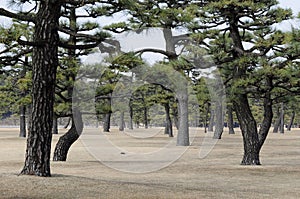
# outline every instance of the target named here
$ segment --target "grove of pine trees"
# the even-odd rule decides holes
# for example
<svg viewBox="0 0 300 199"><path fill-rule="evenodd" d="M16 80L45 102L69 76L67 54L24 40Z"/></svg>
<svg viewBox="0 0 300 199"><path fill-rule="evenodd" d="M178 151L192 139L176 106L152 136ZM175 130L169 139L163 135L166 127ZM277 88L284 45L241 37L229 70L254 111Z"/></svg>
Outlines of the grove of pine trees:
<svg viewBox="0 0 300 199"><path fill-rule="evenodd" d="M228 124L230 134L234 134L234 120L238 120L243 138L244 153L241 164L246 165L260 165L260 152L272 125L283 133L285 114L290 116L288 123L289 131L297 116L299 88L299 65L300 49L299 42L300 30L293 28L289 31L282 31L278 28L282 22L293 18L292 10L280 8L276 0L205 0L201 1L181 0L177 1L87 0L13 0L12 4L21 9L14 11L0 7L0 15L12 19L11 27L0 27L0 91L0 117L20 113L20 137L27 137L26 157L21 174L44 176L51 176L50 159L52 132L57 133L57 118L68 117L72 123L67 133L61 136L56 146L53 159L57 161L65 161L70 147L79 137L84 128L83 113L72 101L75 81L79 69L82 65L81 58L96 51L109 54L107 68L98 79L97 89L94 97L97 119L102 121L104 131L109 133L110 129L112 111L118 111L119 130L126 128L133 129L134 122L138 128L142 123L145 128L149 128L151 121L149 114L150 107L157 103L165 116L162 120L165 126L165 134L173 138L173 126L177 128L177 146L190 146L189 133L189 126L203 126L206 132L215 127L214 139L221 139L224 121ZM166 49L146 48L131 52L122 52L113 36L128 31L139 33L152 28L159 28L162 32ZM127 75L130 70L135 76L151 82L136 89L129 98L127 107L121 106L111 107L114 90L123 88L116 84L121 78L133 81L133 77ZM189 84L198 99L194 103L201 114L193 124L188 120L196 115L189 114ZM214 89L208 88L208 83L200 73L200 69L211 69L211 73L218 73L220 77L215 85ZM164 56L164 60L149 67L142 58L145 53L153 53ZM165 86L167 79L173 77L183 84L174 88ZM156 75L160 80L152 81L144 75L156 67L158 71ZM114 23L114 17L117 13L125 16L123 21ZM26 132L25 114L28 114L28 132ZM161 67L167 76L160 75ZM225 118L224 108L227 107L227 117ZM85 66L92 71L94 66ZM113 49L105 47L109 43ZM107 26L107 17L111 23ZM125 117L129 126L125 126ZM217 96L212 98L212 91Z"/></svg>

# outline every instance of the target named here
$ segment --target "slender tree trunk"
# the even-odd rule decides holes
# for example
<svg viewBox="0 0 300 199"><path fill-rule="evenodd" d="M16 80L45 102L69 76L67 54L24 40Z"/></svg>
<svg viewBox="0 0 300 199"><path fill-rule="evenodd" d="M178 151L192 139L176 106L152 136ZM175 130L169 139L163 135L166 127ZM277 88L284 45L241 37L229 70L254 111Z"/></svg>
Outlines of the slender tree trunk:
<svg viewBox="0 0 300 199"><path fill-rule="evenodd" d="M111 112L107 113L104 115L103 122L103 132L110 132L110 127L111 113L109 113Z"/></svg>
<svg viewBox="0 0 300 199"><path fill-rule="evenodd" d="M230 106L229 104L228 109L228 124L229 134L235 134L234 130L233 111L231 104Z"/></svg>
<svg viewBox="0 0 300 199"><path fill-rule="evenodd" d="M129 129L132 130L133 130L133 111L132 106L129 106L129 120L130 118L129 125Z"/></svg>
<svg viewBox="0 0 300 199"><path fill-rule="evenodd" d="M217 102L216 105L216 124L213 138L216 139L221 139L221 138L223 131L224 126L224 122L223 107L222 102Z"/></svg>
<svg viewBox="0 0 300 199"><path fill-rule="evenodd" d="M292 126L294 122L295 115L295 111L293 109L292 114L292 115L289 123L287 129L287 131L291 131Z"/></svg>
<svg viewBox="0 0 300 199"><path fill-rule="evenodd" d="M166 123L165 130L165 134L167 134L170 136L168 137L173 137L173 133L172 122L170 115L170 108L169 103L165 103L164 105L166 114Z"/></svg>
<svg viewBox="0 0 300 199"><path fill-rule="evenodd" d="M209 132L213 132L214 121L215 119L214 120L215 115L215 111L211 108L210 113L210 117L208 129Z"/></svg>
<svg viewBox="0 0 300 199"><path fill-rule="evenodd" d="M147 107L144 107L144 121L145 129L148 129L148 111Z"/></svg>
<svg viewBox="0 0 300 199"><path fill-rule="evenodd" d="M53 121L52 135L53 134L58 134L58 120L57 116L54 116Z"/></svg>
<svg viewBox="0 0 300 199"><path fill-rule="evenodd" d="M204 132L207 133L207 125L208 117L210 109L210 103L207 103L207 107L205 115L204 126Z"/></svg>
<svg viewBox="0 0 300 199"><path fill-rule="evenodd" d="M280 133L283 134L284 134L284 130L285 126L284 121L284 103L281 103L281 107L280 122Z"/></svg>
<svg viewBox="0 0 300 199"><path fill-rule="evenodd" d="M72 144L78 139L81 134L83 129L83 125L82 114L77 110L73 110L72 123L72 125L68 132L59 138L59 140L56 145L53 158L53 161L66 161L68 153L69 150Z"/></svg>
<svg viewBox="0 0 300 199"><path fill-rule="evenodd" d="M64 127L64 129L67 129L70 124L71 120L71 117L69 117L67 123Z"/></svg>
<svg viewBox="0 0 300 199"><path fill-rule="evenodd" d="M38 5L38 10L36 15L35 30L33 40L37 44L33 47L32 64L33 62L32 75L32 104L31 125L28 133L27 146L24 166L20 174L44 176L51 176L50 165L50 158L52 135L54 95L54 90L56 79L56 72L58 64L58 51L59 37L57 29L59 25L59 21L61 5L61 1L57 0L53 0L51 1L48 0L44 1L40 1Z"/></svg>
<svg viewBox="0 0 300 199"><path fill-rule="evenodd" d="M20 107L20 130L19 137L26 137L26 106L22 105Z"/></svg>
<svg viewBox="0 0 300 199"><path fill-rule="evenodd" d="M274 124L273 131L273 133L278 133L279 128L281 120L280 114L282 113L280 111L278 106L277 113L277 119Z"/></svg>
<svg viewBox="0 0 300 199"><path fill-rule="evenodd" d="M178 114L179 116L178 112L178 108L176 107L172 107L172 113L174 124L177 130L179 129L179 123Z"/></svg>
<svg viewBox="0 0 300 199"><path fill-rule="evenodd" d="M124 113L125 112L121 111L120 116L119 127L119 131L124 131L125 124L124 119Z"/></svg>

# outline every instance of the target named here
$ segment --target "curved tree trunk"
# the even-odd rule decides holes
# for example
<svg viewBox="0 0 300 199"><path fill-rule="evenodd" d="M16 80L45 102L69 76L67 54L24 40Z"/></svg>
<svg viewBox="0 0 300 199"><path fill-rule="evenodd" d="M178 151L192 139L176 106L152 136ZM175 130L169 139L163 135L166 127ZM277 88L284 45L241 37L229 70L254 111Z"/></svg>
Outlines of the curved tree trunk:
<svg viewBox="0 0 300 199"><path fill-rule="evenodd" d="M69 150L72 144L78 139L82 132L83 128L83 124L82 115L80 112L81 111L75 110L72 117L72 125L70 129L69 129L67 133L60 137L56 145L53 158L53 161L66 161L68 153Z"/></svg>
<svg viewBox="0 0 300 199"><path fill-rule="evenodd" d="M56 72L58 64L58 51L59 37L57 28L59 25L59 21L61 6L61 2L57 0L46 1L40 1L37 12L33 40L36 44L33 48L32 63L33 63L32 74L32 104L31 125L28 134L26 154L25 164L20 174L44 176L51 176L50 167L50 158L52 135L54 95L54 90L56 78Z"/></svg>
<svg viewBox="0 0 300 199"><path fill-rule="evenodd" d="M259 152L260 152L259 141L256 122L251 112L247 97L244 93L240 95L235 97L237 98L234 103L238 117L243 137L244 149L244 155L241 164L244 165L260 165Z"/></svg>
<svg viewBox="0 0 300 199"><path fill-rule="evenodd" d="M71 120L71 116L70 118L69 116L67 124L64 126L64 129L67 129L70 124Z"/></svg>

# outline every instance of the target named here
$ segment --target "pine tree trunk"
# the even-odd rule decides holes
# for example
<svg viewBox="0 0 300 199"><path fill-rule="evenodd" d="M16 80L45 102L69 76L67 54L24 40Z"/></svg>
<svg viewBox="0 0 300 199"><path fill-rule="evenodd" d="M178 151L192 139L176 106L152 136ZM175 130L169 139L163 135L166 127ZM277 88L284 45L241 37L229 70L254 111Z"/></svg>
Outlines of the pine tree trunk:
<svg viewBox="0 0 300 199"><path fill-rule="evenodd" d="M147 107L144 107L144 121L145 129L148 129L148 111Z"/></svg>
<svg viewBox="0 0 300 199"><path fill-rule="evenodd" d="M177 93L179 110L179 127L177 137L177 145L180 146L188 146L190 145L189 138L189 134L188 115L188 101L187 88L180 90L180 93Z"/></svg>
<svg viewBox="0 0 300 199"><path fill-rule="evenodd" d="M243 137L244 149L244 155L241 164L244 165L260 165L259 153L260 151L259 141L256 122L251 112L247 97L245 94L239 94L241 95L235 97L234 103L238 117Z"/></svg>
<svg viewBox="0 0 300 199"><path fill-rule="evenodd" d="M31 124L29 128L25 162L21 174L44 176L51 176L50 167L50 158L52 135L54 95L54 87L56 79L56 72L58 64L58 51L59 37L57 29L59 25L60 10L61 8L60 1L56 0L48 1L40 1L38 5L38 11L36 15L35 29L33 39L36 44L33 48L32 61L33 65L32 70L32 105Z"/></svg>
<svg viewBox="0 0 300 199"><path fill-rule="evenodd" d="M133 130L133 110L131 106L129 108L129 120L130 118L129 125L129 129L132 130Z"/></svg>
<svg viewBox="0 0 300 199"><path fill-rule="evenodd" d="M52 134L58 134L58 120L57 116L54 116L53 121Z"/></svg>
<svg viewBox="0 0 300 199"><path fill-rule="evenodd" d="M234 130L234 126L233 121L234 123L233 118L233 110L231 105L229 105L228 108L228 124L229 134L235 134Z"/></svg>
<svg viewBox="0 0 300 199"><path fill-rule="evenodd" d="M214 121L215 119L214 120L215 115L215 111L211 108L210 113L210 117L208 129L209 132L213 132Z"/></svg>
<svg viewBox="0 0 300 199"><path fill-rule="evenodd" d="M292 114L288 127L287 126L287 131L291 131L292 126L294 122L295 115L295 111L293 109Z"/></svg>
<svg viewBox="0 0 300 199"><path fill-rule="evenodd" d="M64 129L67 129L70 124L71 120L71 116L70 118L69 116L68 121L64 127Z"/></svg>
<svg viewBox="0 0 300 199"><path fill-rule="evenodd" d="M280 114L282 113L279 111L279 107L277 110L277 119L274 124L273 131L273 133L278 133L279 128L281 120Z"/></svg>
<svg viewBox="0 0 300 199"><path fill-rule="evenodd" d="M173 137L172 121L170 115L170 107L168 103L164 104L166 115L166 123L165 130L165 134L167 134L170 136L168 137Z"/></svg>
<svg viewBox="0 0 300 199"><path fill-rule="evenodd" d="M172 113L174 124L177 130L179 129L179 125L178 112L178 108L176 107L172 107Z"/></svg>
<svg viewBox="0 0 300 199"><path fill-rule="evenodd" d="M216 139L221 139L222 133L223 133L224 123L223 110L222 106L222 102L217 102L216 105L216 122L214 134L213 138Z"/></svg>
<svg viewBox="0 0 300 199"><path fill-rule="evenodd" d="M19 137L26 137L26 106L22 105L20 107L20 130Z"/></svg>
<svg viewBox="0 0 300 199"><path fill-rule="evenodd" d="M285 126L284 121L284 103L281 103L281 107L280 122L280 133L283 134L284 134L284 130Z"/></svg>
<svg viewBox="0 0 300 199"><path fill-rule="evenodd" d="M110 132L110 125L111 113L107 113L104 115L103 122L103 132Z"/></svg>
<svg viewBox="0 0 300 199"><path fill-rule="evenodd" d="M69 150L72 144L78 139L81 134L83 129L83 125L82 114L77 110L73 110L72 123L72 125L68 132L64 134L64 135L60 137L56 145L53 157L53 161L66 161L68 153Z"/></svg>
<svg viewBox="0 0 300 199"><path fill-rule="evenodd" d="M119 127L119 131L124 131L125 124L124 119L124 113L125 112L121 111L120 116Z"/></svg>
<svg viewBox="0 0 300 199"><path fill-rule="evenodd" d="M210 103L207 103L207 107L205 115L204 124L204 133L207 133L207 124L208 118L210 107Z"/></svg>

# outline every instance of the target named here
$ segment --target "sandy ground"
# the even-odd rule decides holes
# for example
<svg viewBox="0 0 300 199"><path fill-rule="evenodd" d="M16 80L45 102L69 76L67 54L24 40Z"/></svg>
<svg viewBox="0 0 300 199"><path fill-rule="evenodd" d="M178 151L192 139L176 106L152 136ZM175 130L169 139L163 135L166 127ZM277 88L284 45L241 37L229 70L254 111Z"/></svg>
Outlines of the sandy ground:
<svg viewBox="0 0 300 199"><path fill-rule="evenodd" d="M138 174L122 172L106 166L98 160L88 144L94 144L98 142L105 147L99 140L93 138L94 142L87 143L83 138L79 140L71 147L67 162L51 162L52 177L48 178L29 176L18 176L24 161L26 139L18 137L18 130L13 128L0 128L0 198L124 198L212 198L296 198L300 198L300 129L296 129L283 135L270 133L261 153L262 166L240 166L243 151L242 138L239 132L234 135L229 135L226 131L223 137L215 146L206 158L200 159L198 155L203 139L204 133L200 131L192 144L180 158L169 166L153 172ZM159 149L171 139L163 135L161 130L151 129L146 132L141 129L130 134L136 136L147 136L147 132L151 136L154 131L158 133L152 138L134 138L116 130L106 134L106 138L120 148L124 157L119 163L123 168L130 167L133 162L126 161L127 153L133 152L140 153L148 153ZM93 129L86 129L85 135L97 136L99 130ZM135 161L140 168L147 168L149 161ZM65 130L61 130L59 135L53 135L53 149L59 137ZM116 163L113 158L106 162ZM174 154L171 150L167 158ZM102 147L96 146L98 150Z"/></svg>

